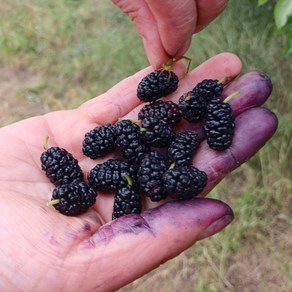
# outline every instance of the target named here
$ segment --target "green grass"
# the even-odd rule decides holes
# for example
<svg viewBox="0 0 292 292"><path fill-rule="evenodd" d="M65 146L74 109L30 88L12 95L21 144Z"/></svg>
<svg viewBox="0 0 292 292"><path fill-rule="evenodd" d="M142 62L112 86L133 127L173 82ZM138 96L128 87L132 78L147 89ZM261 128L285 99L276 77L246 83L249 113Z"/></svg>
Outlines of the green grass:
<svg viewBox="0 0 292 292"><path fill-rule="evenodd" d="M265 105L279 115L279 128L272 140L254 157L247 163L232 173L214 189L210 196L227 202L234 210L236 219L227 229L213 237L200 242L176 258L125 288L124 291L238 291L287 291L292 288L291 246L291 208L292 180L291 176L292 142L292 61L283 52L283 39L273 34L272 5L268 4L259 8L256 1L249 0L243 1L236 0L230 2L228 7L220 17L204 31L194 37L191 47L186 55L193 58L192 68L208 58L223 51L233 52L241 58L244 65L243 73L254 70L265 72L272 80L274 87L272 95ZM51 0L9 1L0 0L0 69L10 82L11 93L2 96L11 107L2 110L6 119L0 120L3 125L33 114L38 114L61 108L72 108L110 88L114 84L148 65L143 49L142 43L131 22L123 13L108 1Z"/></svg>

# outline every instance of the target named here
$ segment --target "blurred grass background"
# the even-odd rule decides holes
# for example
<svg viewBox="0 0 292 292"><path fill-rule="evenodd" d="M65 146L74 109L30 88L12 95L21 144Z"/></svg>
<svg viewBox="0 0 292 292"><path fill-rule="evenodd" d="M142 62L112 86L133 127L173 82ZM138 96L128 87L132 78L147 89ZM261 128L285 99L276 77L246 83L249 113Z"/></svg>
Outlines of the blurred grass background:
<svg viewBox="0 0 292 292"><path fill-rule="evenodd" d="M234 210L236 219L226 230L197 244L180 255L147 275L120 290L123 291L292 291L292 217L292 182L291 178L292 140L292 58L283 54L283 36L275 35L272 13L273 2L261 7L257 7L257 1L247 0L243 1L233 0L221 16L206 29L194 37L191 48L186 55L193 58L192 68L210 57L223 51L233 52L239 56L244 64L243 73L254 70L265 72L271 78L274 85L272 96L265 105L274 111L279 116L279 129L271 141L251 160L228 176L220 185L216 187L210 196L226 201ZM45 113L52 110L72 108L91 98L100 94L121 80L148 65L141 41L131 21L109 1L77 0L7 0L0 0L0 125L3 126L24 118Z"/></svg>

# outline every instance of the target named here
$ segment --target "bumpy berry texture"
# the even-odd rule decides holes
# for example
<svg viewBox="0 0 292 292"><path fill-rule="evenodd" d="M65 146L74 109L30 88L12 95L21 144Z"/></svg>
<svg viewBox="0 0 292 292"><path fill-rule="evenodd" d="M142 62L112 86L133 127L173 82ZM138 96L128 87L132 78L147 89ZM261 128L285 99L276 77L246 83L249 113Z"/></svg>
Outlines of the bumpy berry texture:
<svg viewBox="0 0 292 292"><path fill-rule="evenodd" d="M143 140L149 145L149 146L162 148L163 147L167 147L170 142L173 138L175 134L170 124L162 120L160 121L153 117L143 119L141 127Z"/></svg>
<svg viewBox="0 0 292 292"><path fill-rule="evenodd" d="M171 197L178 200L192 199L193 198L202 192L207 183L207 177L206 173L194 167L190 166L180 167L170 169L164 173L163 179L163 183L164 191Z"/></svg>
<svg viewBox="0 0 292 292"><path fill-rule="evenodd" d="M214 98L209 102L207 109L207 113L206 120L203 127L207 142L210 148L216 150L222 151L225 150L231 146L234 134L235 125L231 107L229 104L222 101L218 98Z"/></svg>
<svg viewBox="0 0 292 292"><path fill-rule="evenodd" d="M41 162L41 167L43 171L44 171L46 175L55 186L57 186L65 184L69 184L75 181L81 181L84 179L84 175L78 163L77 159L74 158L71 153L66 150L62 148L56 147L51 147L42 153L40 158Z"/></svg>
<svg viewBox="0 0 292 292"><path fill-rule="evenodd" d="M57 200L53 205L56 210L65 215L71 216L80 214L84 213L96 202L96 198L97 194L94 190L84 183L85 182L74 182L70 184L62 185L55 188L52 195L52 201Z"/></svg>
<svg viewBox="0 0 292 292"><path fill-rule="evenodd" d="M99 191L106 192L115 192L120 188L128 185L127 175L135 186L137 182L137 168L127 161L119 159L110 159L102 163L96 165L90 172L88 176L88 181L90 186Z"/></svg>
<svg viewBox="0 0 292 292"><path fill-rule="evenodd" d="M145 158L141 162L138 172L138 180L139 188L142 194L148 197L153 201L159 201L166 198L166 194L163 189L162 182L162 178L163 174L167 171L167 165L164 156L157 152L152 152L145 156Z"/></svg>
<svg viewBox="0 0 292 292"><path fill-rule="evenodd" d="M158 120L162 120L173 125L177 123L182 119L178 110L178 104L175 103L171 101L167 101L159 100L148 104L147 104L142 108L138 114L138 118L141 120L146 119L144 118L154 117Z"/></svg>
<svg viewBox="0 0 292 292"><path fill-rule="evenodd" d="M179 79L176 74L172 71L165 70L161 69L150 73L142 79L137 88L137 95L139 99L145 102L149 102L154 101L162 97L164 97L174 92L178 88Z"/></svg>
<svg viewBox="0 0 292 292"><path fill-rule="evenodd" d="M114 130L115 126L111 124L105 124L105 125L92 129L92 130L85 134L85 137L83 142L83 146L82 150L84 155L89 157L92 159L96 159L102 157L111 152L115 149L115 134Z"/></svg>
<svg viewBox="0 0 292 292"><path fill-rule="evenodd" d="M142 202L141 197L139 191L135 187L128 185L126 186L121 188L116 191L114 198L114 205L113 209L112 218L113 220L128 214L137 214L141 213L142 207Z"/></svg>
<svg viewBox="0 0 292 292"><path fill-rule="evenodd" d="M219 97L221 94L223 90L224 85L222 83L218 83L218 80L209 79L205 79L194 87L192 91L197 95L201 96L208 102L214 97Z"/></svg>
<svg viewBox="0 0 292 292"><path fill-rule="evenodd" d="M189 92L183 95L179 98L178 109L179 107L179 112L183 118L189 122L195 122L203 120L206 114L207 103L205 99L202 96L198 95L192 91L189 91Z"/></svg>
<svg viewBox="0 0 292 292"><path fill-rule="evenodd" d="M169 160L171 163L175 163L175 166L186 166L190 165L194 154L199 144L199 138L197 134L195 132L191 131L184 131L176 134L175 138L171 141L167 150Z"/></svg>
<svg viewBox="0 0 292 292"><path fill-rule="evenodd" d="M121 120L116 124L115 131L116 139L115 146L120 150L123 157L131 162L135 163L139 163L146 153L148 153L150 150L148 145L146 145L142 138L142 134L141 133L140 128L137 124L130 120Z"/></svg>

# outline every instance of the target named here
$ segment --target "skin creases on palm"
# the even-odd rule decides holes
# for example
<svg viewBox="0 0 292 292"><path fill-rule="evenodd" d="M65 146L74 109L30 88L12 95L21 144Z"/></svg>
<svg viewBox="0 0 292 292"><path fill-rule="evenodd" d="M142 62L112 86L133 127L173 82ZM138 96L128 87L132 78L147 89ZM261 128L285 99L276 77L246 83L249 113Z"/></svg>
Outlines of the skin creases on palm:
<svg viewBox="0 0 292 292"><path fill-rule="evenodd" d="M183 251L197 241L213 234L225 227L233 218L232 210L225 204L217 200L199 198L191 201L181 202L169 202L159 207L157 203L146 201L143 214L126 216L111 222L113 196L109 194L98 195L96 204L86 213L76 217L67 217L46 206L54 187L48 180L40 168L40 156L43 151L44 136L49 136L49 146L58 146L70 151L79 162L86 176L94 165L102 160L93 161L83 155L81 150L84 134L96 126L108 123L114 123L120 118L136 118L141 105L136 95L137 84L152 68L148 68L124 80L102 95L91 100L76 109L49 113L43 116L35 117L1 128L0 153L0 182L1 218L0 223L1 249L0 286L2 290L47 291L52 289L78 291L112 291L130 282ZM270 80L262 73L252 72L232 81L240 72L241 64L237 57L231 54L224 53L210 59L192 71L180 82L178 90L166 99L176 101L181 94L193 88L195 84L206 78L217 79L227 76L231 82L223 92L224 98L237 90L241 93L229 102L236 117L236 128L233 143L230 149L219 153L209 149L205 140L201 145L193 160L194 165L208 174L208 184L203 194L204 197L226 175L253 156L273 135L277 127L277 119L273 113L261 106L269 96L272 88ZM189 124L181 122L179 130L189 128ZM183 70L178 66L177 70Z"/></svg>

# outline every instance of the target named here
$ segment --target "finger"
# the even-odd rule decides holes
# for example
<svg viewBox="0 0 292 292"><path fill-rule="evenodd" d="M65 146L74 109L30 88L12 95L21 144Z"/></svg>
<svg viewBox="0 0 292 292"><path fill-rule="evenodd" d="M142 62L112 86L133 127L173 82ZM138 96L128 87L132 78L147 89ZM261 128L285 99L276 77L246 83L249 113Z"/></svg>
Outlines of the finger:
<svg viewBox="0 0 292 292"><path fill-rule="evenodd" d="M264 108L255 107L239 115L236 119L236 127L235 134L233 138L232 146L228 149L224 151L217 151L210 149L206 141L203 141L195 155L193 161L193 165L207 174L208 182L202 193L199 195L202 197L207 195L224 177L254 156L267 142L274 134L277 128L277 118L274 113ZM161 204L168 200L168 199L163 202L156 203L148 200L146 203L146 208L151 208Z"/></svg>
<svg viewBox="0 0 292 292"><path fill-rule="evenodd" d="M120 218L105 225L95 234L80 244L79 249L74 258L71 257L71 264L81 266L89 262L86 273L84 275L84 282L88 284L88 290L114 291L146 273L168 260L174 257L201 239L216 233L222 229L232 221L233 217L233 213L229 206L217 200L205 199L196 199L191 201L179 202L170 202L157 208L146 211L140 215L131 215Z"/></svg>
<svg viewBox="0 0 292 292"><path fill-rule="evenodd" d="M79 109L82 115L89 123L102 125L108 123L115 123L119 118L123 117L136 108L141 102L137 96L137 88L138 84L152 69L149 67L127 78L116 85L105 93L84 103ZM223 76L230 76L231 79L238 75L241 69L242 65L239 59L236 55L229 53L222 53L215 56L206 61L192 71L187 77L180 81L178 90L172 95L179 95L201 80L206 77L215 78L220 78ZM176 73L181 74L183 69L180 67Z"/></svg>
<svg viewBox="0 0 292 292"><path fill-rule="evenodd" d="M232 82L223 90L222 97L224 99L230 95L237 93L237 95L231 99L228 103L231 105L233 114L236 117L241 113L249 109L254 107L263 105L270 95L272 90L272 84L270 79L264 74L260 72L249 72L241 76L237 79ZM197 123L193 124L185 121L180 122L180 130L191 130L196 131L200 138L203 139L204 137L202 126L202 123ZM173 100L176 102L178 100ZM191 88L191 85L188 86Z"/></svg>
<svg viewBox="0 0 292 292"><path fill-rule="evenodd" d="M193 165L206 172L208 176L208 184L202 195L206 195L223 177L246 161L255 154L269 140L276 130L277 126L277 120L274 114L263 109L257 108L267 100L272 90L271 80L265 75L259 72L249 72L240 77L236 80L230 83L223 93L223 98L235 92L239 91L241 93L229 101L236 119L235 135L232 146L229 150L223 152L211 150L205 141L202 142L194 157ZM193 123L181 122L177 131L188 130L195 131L203 141L204 135L202 128L202 123ZM155 203L148 200L146 203L146 208L154 207L164 202ZM237 152L244 154L240 160L234 161L234 158ZM258 110L249 112L250 108L256 108ZM212 163L220 163L216 167ZM242 116L240 114L246 112L246 115ZM259 140L253 137L259 138Z"/></svg>
<svg viewBox="0 0 292 292"><path fill-rule="evenodd" d="M230 95L238 91L239 91L239 95L230 100L229 103L231 105L232 109L234 115L238 115L248 109L253 107L262 105L267 99L270 95L272 91L272 83L268 76L260 72L250 72L245 74L233 82L225 88L222 95L224 99L225 98Z"/></svg>
<svg viewBox="0 0 292 292"><path fill-rule="evenodd" d="M168 56L162 44L159 33L156 21L153 16L152 12L147 4L144 0L128 1L130 0L113 0L114 3L124 12L129 16L135 25L136 28L142 38L146 54L148 58L151 65L155 68L161 67L161 65L169 59L169 54Z"/></svg>
<svg viewBox="0 0 292 292"><path fill-rule="evenodd" d="M196 26L197 20L197 12L196 2L192 0L182 1L176 1L168 0L162 1L150 0L146 0L151 11L156 21L162 44L165 50L169 56L175 57L179 57L185 53L189 47L191 40L193 34Z"/></svg>
<svg viewBox="0 0 292 292"><path fill-rule="evenodd" d="M240 59L236 56L232 54L228 53L222 53L211 58L197 67L192 71L184 78L180 81L178 89L172 94L164 98L163 100L171 100L176 103L181 95L193 89L197 83L205 79L214 79L219 80L224 77L230 82L240 73L242 66ZM140 110L145 104L145 103L140 104L123 118L136 119Z"/></svg>
<svg viewBox="0 0 292 292"><path fill-rule="evenodd" d="M235 127L235 132L231 147L224 151L219 151L211 150L207 144L206 141L202 142L198 152L195 156L193 161L193 165L202 170L205 171L208 177L208 183L202 194L203 195L207 194L212 189L230 172L248 160L258 152L274 134L277 128L277 117L270 111L264 108L256 107L242 113L236 118Z"/></svg>
<svg viewBox="0 0 292 292"><path fill-rule="evenodd" d="M203 29L215 19L225 8L228 2L228 0L197 0L196 3L197 4L198 16L196 27L194 32L198 32L202 30Z"/></svg>

